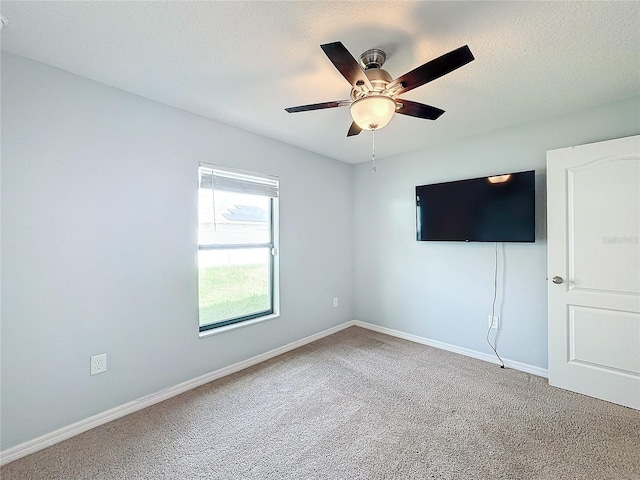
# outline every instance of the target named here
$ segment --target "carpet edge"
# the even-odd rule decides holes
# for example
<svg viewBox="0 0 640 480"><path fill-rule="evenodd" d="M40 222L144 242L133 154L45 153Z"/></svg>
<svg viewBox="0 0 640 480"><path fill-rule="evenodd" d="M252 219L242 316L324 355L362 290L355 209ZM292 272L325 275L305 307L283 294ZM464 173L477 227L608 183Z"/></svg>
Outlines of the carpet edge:
<svg viewBox="0 0 640 480"><path fill-rule="evenodd" d="M374 324L358 320L353 320L353 325L406 340L463 355L469 357L481 360L494 364L499 364L497 358L489 354L442 342L428 338L403 332ZM503 358L504 363L506 367L545 378L548 378L548 370L540 367L516 361Z"/></svg>

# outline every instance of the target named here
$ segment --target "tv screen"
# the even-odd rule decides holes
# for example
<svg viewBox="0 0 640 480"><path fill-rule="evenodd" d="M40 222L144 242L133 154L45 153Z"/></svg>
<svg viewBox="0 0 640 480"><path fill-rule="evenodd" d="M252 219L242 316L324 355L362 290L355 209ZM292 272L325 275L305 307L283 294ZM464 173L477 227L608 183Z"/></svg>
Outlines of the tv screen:
<svg viewBox="0 0 640 480"><path fill-rule="evenodd" d="M515 173L419 186L416 187L417 221L417 241L510 242L535 242L535 170Z"/></svg>

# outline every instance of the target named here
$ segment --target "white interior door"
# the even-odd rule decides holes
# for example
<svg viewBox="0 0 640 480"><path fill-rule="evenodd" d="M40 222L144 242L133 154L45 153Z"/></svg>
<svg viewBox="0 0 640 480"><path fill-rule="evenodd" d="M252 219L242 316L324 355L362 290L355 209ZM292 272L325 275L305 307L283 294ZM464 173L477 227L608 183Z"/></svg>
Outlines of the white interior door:
<svg viewBox="0 0 640 480"><path fill-rule="evenodd" d="M640 410L640 135L620 139L561 149L547 152L549 347L549 384Z"/></svg>

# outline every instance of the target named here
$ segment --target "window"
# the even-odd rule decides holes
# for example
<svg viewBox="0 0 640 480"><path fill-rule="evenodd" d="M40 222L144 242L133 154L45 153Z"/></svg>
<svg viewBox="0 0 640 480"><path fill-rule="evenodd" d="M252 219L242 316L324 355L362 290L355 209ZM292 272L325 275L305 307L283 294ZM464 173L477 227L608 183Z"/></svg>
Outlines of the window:
<svg viewBox="0 0 640 480"><path fill-rule="evenodd" d="M277 239L278 195L279 183L277 177L224 169L200 163L199 172L198 213L199 230L198 239L199 250L198 255L199 326L201 332L268 316L277 313Z"/></svg>

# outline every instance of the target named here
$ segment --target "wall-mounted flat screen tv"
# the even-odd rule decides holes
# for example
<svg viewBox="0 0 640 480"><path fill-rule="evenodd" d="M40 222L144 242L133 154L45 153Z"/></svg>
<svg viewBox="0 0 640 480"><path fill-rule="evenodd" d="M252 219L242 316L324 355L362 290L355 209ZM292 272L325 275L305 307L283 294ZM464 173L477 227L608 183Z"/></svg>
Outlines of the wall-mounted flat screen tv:
<svg viewBox="0 0 640 480"><path fill-rule="evenodd" d="M535 242L535 170L522 172L449 182L416 186L417 224L417 241L508 242Z"/></svg>

